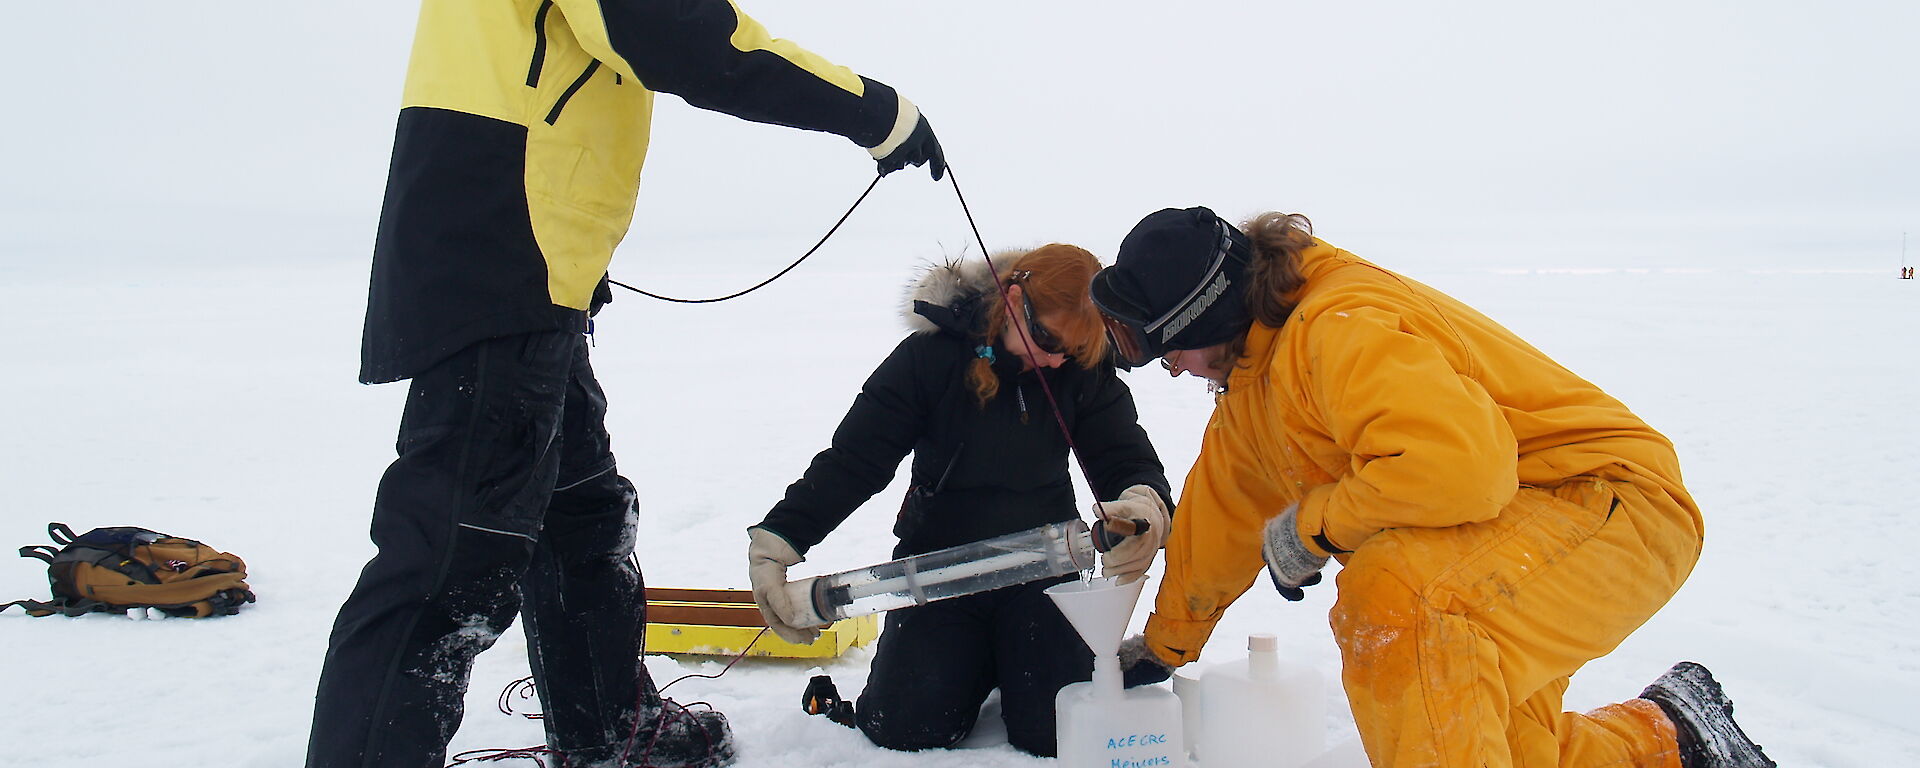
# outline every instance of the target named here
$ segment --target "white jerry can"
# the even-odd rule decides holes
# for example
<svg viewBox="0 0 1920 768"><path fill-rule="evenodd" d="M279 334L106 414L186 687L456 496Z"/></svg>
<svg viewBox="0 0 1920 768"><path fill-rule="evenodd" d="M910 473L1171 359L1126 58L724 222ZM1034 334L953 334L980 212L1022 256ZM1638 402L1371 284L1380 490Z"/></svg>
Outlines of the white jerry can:
<svg viewBox="0 0 1920 768"><path fill-rule="evenodd" d="M1186 764L1180 700L1173 692L1156 686L1124 690L1116 651L1146 579L1142 576L1125 583L1109 577L1059 584L1045 590L1094 653L1095 663L1092 680L1066 686L1056 694L1056 730L1059 767L1064 768L1183 768Z"/></svg>
<svg viewBox="0 0 1920 768"><path fill-rule="evenodd" d="M1256 633L1248 638L1248 658L1208 666L1198 678L1198 722L1189 721L1197 730L1195 754L1202 768L1298 768L1322 755L1325 748L1325 697L1320 673L1305 665L1281 660L1275 635ZM1193 683L1175 683L1193 689Z"/></svg>

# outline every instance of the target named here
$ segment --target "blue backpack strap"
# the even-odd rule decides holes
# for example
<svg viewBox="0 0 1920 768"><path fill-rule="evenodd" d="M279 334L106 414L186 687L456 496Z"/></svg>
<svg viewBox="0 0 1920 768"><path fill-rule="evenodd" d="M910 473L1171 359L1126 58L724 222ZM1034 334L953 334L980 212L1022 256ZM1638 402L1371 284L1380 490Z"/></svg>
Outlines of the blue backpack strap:
<svg viewBox="0 0 1920 768"><path fill-rule="evenodd" d="M78 537L67 524L59 522L50 522L47 527L49 537L57 544L64 546L71 544Z"/></svg>

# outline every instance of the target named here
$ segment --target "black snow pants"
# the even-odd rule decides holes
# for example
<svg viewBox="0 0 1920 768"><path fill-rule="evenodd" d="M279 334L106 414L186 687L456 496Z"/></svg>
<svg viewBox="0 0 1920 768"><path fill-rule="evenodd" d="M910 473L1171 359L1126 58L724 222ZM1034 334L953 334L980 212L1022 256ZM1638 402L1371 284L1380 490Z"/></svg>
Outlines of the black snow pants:
<svg viewBox="0 0 1920 768"><path fill-rule="evenodd" d="M908 750L951 747L971 733L988 693L998 687L1009 744L1026 752L1050 758L1056 754L1055 697L1061 687L1091 678L1093 655L1043 589L1075 577L1046 580L889 612L871 665L868 681L855 706L857 726L874 744L891 749Z"/></svg>
<svg viewBox="0 0 1920 768"><path fill-rule="evenodd" d="M633 485L617 474L604 423L605 397L589 366L585 336L555 331L496 338L476 343L413 378L399 433L398 457L380 480L370 533L378 549L338 614L318 686L307 764L311 768L439 768L459 723L474 658L521 615L550 746L567 753L569 766L614 756L631 731L637 705L657 708L658 696L641 660L645 618L642 578L632 558L637 508Z"/></svg>

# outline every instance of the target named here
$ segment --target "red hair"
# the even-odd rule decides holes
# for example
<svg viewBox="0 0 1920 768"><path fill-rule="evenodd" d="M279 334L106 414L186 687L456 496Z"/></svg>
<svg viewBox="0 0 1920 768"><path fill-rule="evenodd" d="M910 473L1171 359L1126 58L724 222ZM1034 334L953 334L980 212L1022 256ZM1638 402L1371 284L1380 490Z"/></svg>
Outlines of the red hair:
<svg viewBox="0 0 1920 768"><path fill-rule="evenodd" d="M1107 354L1107 341L1100 315L1089 298L1089 284L1102 265L1092 254L1076 246L1055 243L1024 252L1004 252L996 262L1001 288L1017 284L1034 307L1035 313L1062 342L1068 355L1084 369L1103 362ZM986 358L977 358L971 366L968 378L978 401L983 405L997 395L999 382ZM987 344L997 344L1007 330L1008 317L1002 298L997 294L984 297L990 306L985 334ZM1021 313L1021 307L1015 303L1014 312Z"/></svg>

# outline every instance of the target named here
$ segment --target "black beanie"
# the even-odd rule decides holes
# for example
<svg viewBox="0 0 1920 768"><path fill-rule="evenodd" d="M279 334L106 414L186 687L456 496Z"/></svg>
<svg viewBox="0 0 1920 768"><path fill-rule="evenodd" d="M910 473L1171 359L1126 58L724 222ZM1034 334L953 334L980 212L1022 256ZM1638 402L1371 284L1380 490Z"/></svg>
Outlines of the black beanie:
<svg viewBox="0 0 1920 768"><path fill-rule="evenodd" d="M1102 311L1142 332L1147 352L1155 358L1170 350L1197 349L1229 341L1245 331L1252 320L1244 299L1246 270L1252 256L1251 244L1245 235L1204 206L1184 209L1162 209L1143 218L1121 242L1113 265L1096 274L1091 287L1092 298Z"/></svg>

